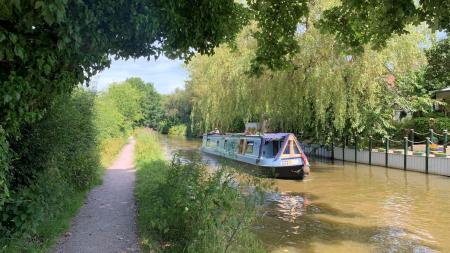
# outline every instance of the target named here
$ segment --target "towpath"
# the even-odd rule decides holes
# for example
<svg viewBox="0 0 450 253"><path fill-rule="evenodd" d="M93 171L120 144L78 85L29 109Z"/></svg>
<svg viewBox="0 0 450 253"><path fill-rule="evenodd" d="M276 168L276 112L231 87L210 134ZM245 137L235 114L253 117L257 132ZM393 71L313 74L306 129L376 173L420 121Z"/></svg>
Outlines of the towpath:
<svg viewBox="0 0 450 253"><path fill-rule="evenodd" d="M51 252L56 253L123 253L138 252L138 244L136 222L136 207L133 193L135 181L135 172L133 162L133 157L135 141L130 139L130 143L123 148L114 164L106 170L103 180L103 184L95 188L90 192L84 205L81 209L77 216L73 219L70 230L63 236Z"/></svg>

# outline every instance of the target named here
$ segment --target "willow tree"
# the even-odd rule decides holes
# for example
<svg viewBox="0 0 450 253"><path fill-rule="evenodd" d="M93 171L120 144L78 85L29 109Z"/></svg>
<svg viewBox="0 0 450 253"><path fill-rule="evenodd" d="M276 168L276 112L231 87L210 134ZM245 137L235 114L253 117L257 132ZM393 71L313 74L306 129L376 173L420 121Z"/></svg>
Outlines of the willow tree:
<svg viewBox="0 0 450 253"><path fill-rule="evenodd" d="M224 46L216 50L215 55L210 57L202 56L194 58L189 66L192 79L188 87L193 95L193 127L202 132L217 126L225 131L232 130L237 121L268 120L273 130L304 132L315 138L324 137L324 133L349 131L361 132L385 133L389 126L393 111L403 104L397 95L397 87L388 81L410 70L422 67L426 62L424 54L419 44L426 43L425 29L421 27L409 27L409 34L392 37L383 50L375 51L367 47L362 53L350 55L334 35L320 33L316 27L319 20L310 18L297 35L296 42L299 47L298 52L290 56L292 63L282 71L265 70L258 76L248 76L249 67L258 51L257 42L252 35L255 26L247 27L237 40L237 47L231 48ZM328 2L324 1L310 8L312 18L320 15L324 9L329 7Z"/></svg>

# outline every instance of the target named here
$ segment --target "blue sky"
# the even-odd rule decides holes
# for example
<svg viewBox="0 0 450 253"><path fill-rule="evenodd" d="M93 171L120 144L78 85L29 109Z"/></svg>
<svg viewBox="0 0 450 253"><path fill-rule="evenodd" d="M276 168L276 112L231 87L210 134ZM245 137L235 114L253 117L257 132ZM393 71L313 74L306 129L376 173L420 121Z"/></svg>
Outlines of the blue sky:
<svg viewBox="0 0 450 253"><path fill-rule="evenodd" d="M146 82L150 82L154 84L157 91L163 94L167 94L173 92L177 87L184 88L184 83L189 77L187 70L183 66L183 62L179 60L171 60L163 56L155 60L153 59L149 61L145 58L140 58L135 60L131 59L127 60L117 60L112 62L110 68L103 71L93 77L91 84L95 87L93 88L100 91L106 89L112 82L119 82L131 77L140 77Z"/></svg>

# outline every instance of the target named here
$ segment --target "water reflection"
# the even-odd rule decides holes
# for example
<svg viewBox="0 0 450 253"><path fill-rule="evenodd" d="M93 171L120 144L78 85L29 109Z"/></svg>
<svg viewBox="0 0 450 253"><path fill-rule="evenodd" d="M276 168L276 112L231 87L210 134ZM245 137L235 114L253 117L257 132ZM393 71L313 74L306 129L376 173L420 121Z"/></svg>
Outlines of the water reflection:
<svg viewBox="0 0 450 253"><path fill-rule="evenodd" d="M279 191L266 193L264 205L260 213L260 220L254 225L254 230L270 252L445 252L450 251L450 199L450 178L433 176L412 172L339 162L317 161L313 162L312 175L303 181L287 180L272 180ZM222 162L215 157L203 155L199 151L200 141L194 140L164 138L169 155L177 151L186 159L206 161L213 167ZM227 161L227 164L245 171L251 171L251 167Z"/></svg>

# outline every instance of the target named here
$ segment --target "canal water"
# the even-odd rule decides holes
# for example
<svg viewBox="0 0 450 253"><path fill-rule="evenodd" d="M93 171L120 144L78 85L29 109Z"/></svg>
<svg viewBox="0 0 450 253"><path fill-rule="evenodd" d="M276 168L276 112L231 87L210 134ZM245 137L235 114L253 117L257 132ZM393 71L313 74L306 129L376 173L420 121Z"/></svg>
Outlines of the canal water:
<svg viewBox="0 0 450 253"><path fill-rule="evenodd" d="M311 175L302 181L294 180L273 180L278 189L277 193L268 194L261 219L255 225L254 230L269 252L389 252L450 252L450 178L373 166L360 165L349 163L312 160ZM165 145L168 156L177 153L183 158L190 160L201 159L214 166L220 163L219 159L199 152L201 141L162 136L162 141Z"/></svg>

